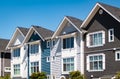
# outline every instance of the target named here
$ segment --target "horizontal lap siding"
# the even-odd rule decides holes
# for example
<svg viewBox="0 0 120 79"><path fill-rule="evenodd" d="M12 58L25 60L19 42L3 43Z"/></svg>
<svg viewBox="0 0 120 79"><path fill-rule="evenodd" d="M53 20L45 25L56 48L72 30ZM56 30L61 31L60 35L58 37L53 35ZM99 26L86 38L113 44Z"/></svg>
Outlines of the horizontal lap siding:
<svg viewBox="0 0 120 79"><path fill-rule="evenodd" d="M52 69L51 67L52 71L52 75L53 75L57 78L55 79L59 79L61 75L61 70L62 72L61 68L62 64L61 66L61 54L60 56L56 56L56 60L52 62Z"/></svg>
<svg viewBox="0 0 120 79"><path fill-rule="evenodd" d="M49 76L50 74L50 62L47 62L47 57L50 56L50 48L46 48L46 42L42 42L41 46L42 46L41 61L41 71L44 72L46 72Z"/></svg>

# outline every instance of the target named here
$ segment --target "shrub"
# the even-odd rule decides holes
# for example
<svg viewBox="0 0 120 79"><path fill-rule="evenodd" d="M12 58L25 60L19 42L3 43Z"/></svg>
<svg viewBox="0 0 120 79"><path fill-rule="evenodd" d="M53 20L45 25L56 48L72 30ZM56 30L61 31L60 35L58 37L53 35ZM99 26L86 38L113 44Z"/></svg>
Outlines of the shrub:
<svg viewBox="0 0 120 79"><path fill-rule="evenodd" d="M30 78L33 79L46 79L47 78L46 73L42 72L35 72L34 74L33 72Z"/></svg>
<svg viewBox="0 0 120 79"><path fill-rule="evenodd" d="M70 73L70 78L73 79L85 79L84 76L85 75L83 75L78 71L73 71L71 72Z"/></svg>
<svg viewBox="0 0 120 79"><path fill-rule="evenodd" d="M115 79L120 79L120 72L117 72L116 76L115 74Z"/></svg>

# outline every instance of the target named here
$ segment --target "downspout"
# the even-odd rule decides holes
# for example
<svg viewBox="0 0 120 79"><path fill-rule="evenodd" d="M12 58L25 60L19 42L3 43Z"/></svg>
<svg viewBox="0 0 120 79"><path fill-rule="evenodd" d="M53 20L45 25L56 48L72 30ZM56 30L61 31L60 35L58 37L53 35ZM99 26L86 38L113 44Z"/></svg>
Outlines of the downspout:
<svg viewBox="0 0 120 79"><path fill-rule="evenodd" d="M27 52L27 56L28 60L27 63L28 67L27 72L27 79L30 79L30 75L29 72L30 74L29 67L29 61L30 63L29 56L29 43L28 45Z"/></svg>

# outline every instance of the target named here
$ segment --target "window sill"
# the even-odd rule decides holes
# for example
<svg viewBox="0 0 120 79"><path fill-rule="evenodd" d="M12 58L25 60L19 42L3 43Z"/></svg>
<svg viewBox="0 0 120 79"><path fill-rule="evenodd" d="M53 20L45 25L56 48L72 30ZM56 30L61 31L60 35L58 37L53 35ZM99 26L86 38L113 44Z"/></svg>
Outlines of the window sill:
<svg viewBox="0 0 120 79"><path fill-rule="evenodd" d="M70 71L63 71L62 74L69 74Z"/></svg>
<svg viewBox="0 0 120 79"><path fill-rule="evenodd" d="M86 70L89 72L100 72L105 70L103 69L101 70Z"/></svg>
<svg viewBox="0 0 120 79"><path fill-rule="evenodd" d="M120 61L120 59L116 59L115 61Z"/></svg>
<svg viewBox="0 0 120 79"><path fill-rule="evenodd" d="M69 48L65 49L62 49L62 51L66 51L73 50L76 48Z"/></svg>
<svg viewBox="0 0 120 79"><path fill-rule="evenodd" d="M104 44L100 44L102 45L96 45L86 46L89 48L97 47L104 46Z"/></svg>

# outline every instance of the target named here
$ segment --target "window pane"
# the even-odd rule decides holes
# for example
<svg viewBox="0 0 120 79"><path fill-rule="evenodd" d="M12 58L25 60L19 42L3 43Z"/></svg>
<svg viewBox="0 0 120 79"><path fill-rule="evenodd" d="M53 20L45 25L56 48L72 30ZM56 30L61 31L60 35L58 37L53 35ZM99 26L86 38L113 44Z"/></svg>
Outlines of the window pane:
<svg viewBox="0 0 120 79"><path fill-rule="evenodd" d="M67 58L63 59L63 71L70 71L74 70L74 58Z"/></svg>
<svg viewBox="0 0 120 79"><path fill-rule="evenodd" d="M74 48L74 37L71 37L71 42L70 45L71 43L71 48Z"/></svg>
<svg viewBox="0 0 120 79"><path fill-rule="evenodd" d="M67 48L66 47L66 39L63 39L63 49Z"/></svg>
<svg viewBox="0 0 120 79"><path fill-rule="evenodd" d="M120 59L120 53L117 53L117 59Z"/></svg>

